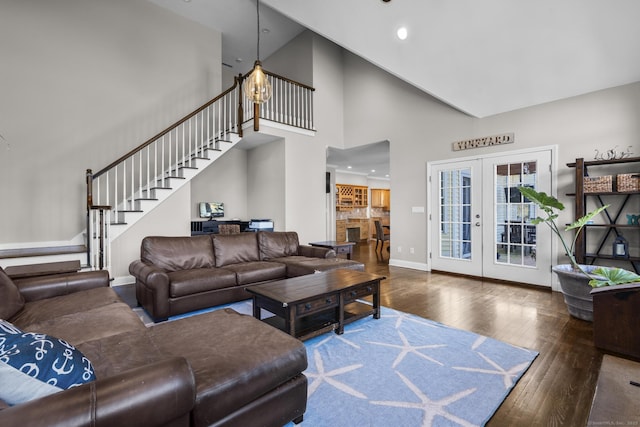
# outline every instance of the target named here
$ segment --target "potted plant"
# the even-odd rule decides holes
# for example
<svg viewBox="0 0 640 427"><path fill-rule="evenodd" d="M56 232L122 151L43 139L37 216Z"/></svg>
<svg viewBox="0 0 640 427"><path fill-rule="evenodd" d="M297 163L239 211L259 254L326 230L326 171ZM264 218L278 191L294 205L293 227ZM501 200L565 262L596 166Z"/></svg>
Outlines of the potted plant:
<svg viewBox="0 0 640 427"><path fill-rule="evenodd" d="M564 210L564 205L554 197L538 191L530 187L517 187L522 195L533 202L544 212L545 216L532 219L531 223L535 225L541 223L547 224L560 241L566 254L569 258L571 264L563 264L553 267L553 271L558 275L565 302L571 315L578 318L589 321L593 321L593 310L591 293L591 288L636 282L640 282L640 276L627 270L619 268L577 264L574 254L575 245L578 235L587 223L593 218L610 206L606 205L588 213L565 228L565 231L575 230L574 236L569 244L565 240L561 231L556 223L560 211Z"/></svg>

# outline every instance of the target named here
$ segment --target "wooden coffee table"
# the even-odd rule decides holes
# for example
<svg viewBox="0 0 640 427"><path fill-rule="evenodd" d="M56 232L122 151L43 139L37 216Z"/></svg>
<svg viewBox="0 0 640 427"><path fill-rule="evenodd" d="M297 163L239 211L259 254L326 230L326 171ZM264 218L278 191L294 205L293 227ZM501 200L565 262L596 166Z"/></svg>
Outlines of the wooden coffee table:
<svg viewBox="0 0 640 427"><path fill-rule="evenodd" d="M375 319L380 319L379 291L380 281L386 277L353 270L339 269L317 274L313 274L247 287L246 290L253 295L253 316L260 320L262 308L276 315L264 321L278 327L294 337L305 340L332 330L339 334L343 334L345 325L372 314ZM357 300L372 295L373 304L370 305Z"/></svg>

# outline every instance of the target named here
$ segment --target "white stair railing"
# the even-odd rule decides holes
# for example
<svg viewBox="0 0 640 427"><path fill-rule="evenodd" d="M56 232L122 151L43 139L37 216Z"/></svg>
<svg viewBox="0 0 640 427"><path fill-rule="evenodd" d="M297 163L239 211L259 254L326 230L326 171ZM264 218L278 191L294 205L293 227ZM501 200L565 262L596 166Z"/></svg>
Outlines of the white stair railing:
<svg viewBox="0 0 640 427"><path fill-rule="evenodd" d="M101 170L94 174L90 169L86 172L87 190L87 267L98 269L109 268L111 256L110 252L111 226L126 223L125 215L142 215L145 201L157 201L159 192L172 191L172 183L190 176L188 169L198 169L198 160L208 162L212 153L221 152L221 144L231 142L233 133L242 138L242 125L253 118L255 131L259 131L259 117L301 129L313 130L313 88L265 71L272 85L273 95L271 99L260 106L249 103L243 105L242 83L248 75L236 77L233 86L192 113L175 123Z"/></svg>
<svg viewBox="0 0 640 427"><path fill-rule="evenodd" d="M314 88L291 80L265 70L268 79L271 84L272 90L272 97L266 102L259 105L248 103L244 105L243 115L247 121L254 119L254 130L259 131L259 118L307 130L315 130L313 119L313 98Z"/></svg>

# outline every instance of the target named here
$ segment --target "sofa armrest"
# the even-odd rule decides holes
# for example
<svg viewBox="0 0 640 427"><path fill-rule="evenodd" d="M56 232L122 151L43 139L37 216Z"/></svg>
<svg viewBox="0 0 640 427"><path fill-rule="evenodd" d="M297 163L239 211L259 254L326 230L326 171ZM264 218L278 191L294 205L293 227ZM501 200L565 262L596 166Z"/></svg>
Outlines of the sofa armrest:
<svg viewBox="0 0 640 427"><path fill-rule="evenodd" d="M336 252L332 249L328 248L316 247L308 245L298 245L298 255L303 256L319 258L336 258Z"/></svg>
<svg viewBox="0 0 640 427"><path fill-rule="evenodd" d="M129 271L136 279L136 297L140 305L150 314L154 321L159 321L166 320L169 314L169 288L171 280L166 272L162 269L145 263L140 260L136 260L131 263L129 267Z"/></svg>
<svg viewBox="0 0 640 427"><path fill-rule="evenodd" d="M168 286L169 278L164 269L162 269L153 265L146 264L140 260L136 260L131 263L129 267L129 272L138 280L146 284L154 284L157 286L161 286L165 284Z"/></svg>
<svg viewBox="0 0 640 427"><path fill-rule="evenodd" d="M189 414L195 403L196 392L194 374L185 358L170 358L157 363L134 369L41 398L5 409L0 412L0 426L46 427L104 426L135 427L143 425L148 427L189 425Z"/></svg>
<svg viewBox="0 0 640 427"><path fill-rule="evenodd" d="M65 295L85 290L101 287L109 287L109 273L105 270L78 272L62 274L46 275L17 279L13 280L16 285L27 302L48 298Z"/></svg>

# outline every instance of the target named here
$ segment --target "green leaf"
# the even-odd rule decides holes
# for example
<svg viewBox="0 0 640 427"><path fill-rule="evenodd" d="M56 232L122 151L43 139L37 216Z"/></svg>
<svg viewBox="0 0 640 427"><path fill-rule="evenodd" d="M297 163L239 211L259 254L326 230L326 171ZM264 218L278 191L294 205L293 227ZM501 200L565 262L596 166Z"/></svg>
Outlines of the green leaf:
<svg viewBox="0 0 640 427"><path fill-rule="evenodd" d="M609 207L611 205L605 205L591 212L580 218L573 223L566 227L565 230L568 231L577 228L582 228L589 221L596 216Z"/></svg>
<svg viewBox="0 0 640 427"><path fill-rule="evenodd" d="M604 279L591 279L588 283L595 288L629 283L640 282L640 276L630 271L621 268L603 267L599 267L590 273L590 274L600 276Z"/></svg>
<svg viewBox="0 0 640 427"><path fill-rule="evenodd" d="M544 192L539 192L534 189L530 187L517 187L521 194L542 208L546 210L545 208L554 208L560 210L564 210L564 205L555 198L555 197L548 195Z"/></svg>

